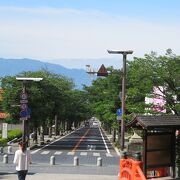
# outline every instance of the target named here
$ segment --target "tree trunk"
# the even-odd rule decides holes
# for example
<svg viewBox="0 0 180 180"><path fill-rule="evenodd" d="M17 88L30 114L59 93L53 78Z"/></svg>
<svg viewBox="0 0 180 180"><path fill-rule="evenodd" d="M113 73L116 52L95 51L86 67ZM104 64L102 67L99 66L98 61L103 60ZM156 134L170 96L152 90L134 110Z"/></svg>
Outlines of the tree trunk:
<svg viewBox="0 0 180 180"><path fill-rule="evenodd" d="M40 128L40 143L43 144L44 142L44 129L42 125Z"/></svg>
<svg viewBox="0 0 180 180"><path fill-rule="evenodd" d="M36 126L33 131L34 133L33 137L33 141L36 145L38 143L38 139L37 132L38 131Z"/></svg>
<svg viewBox="0 0 180 180"><path fill-rule="evenodd" d="M50 125L48 129L49 133L48 131L48 137L51 138L52 136L52 126Z"/></svg>
<svg viewBox="0 0 180 180"><path fill-rule="evenodd" d="M55 136L57 136L58 132L58 124L57 115L55 115Z"/></svg>
<svg viewBox="0 0 180 180"><path fill-rule="evenodd" d="M114 143L116 140L116 129L114 127L113 132L113 139L112 139Z"/></svg>

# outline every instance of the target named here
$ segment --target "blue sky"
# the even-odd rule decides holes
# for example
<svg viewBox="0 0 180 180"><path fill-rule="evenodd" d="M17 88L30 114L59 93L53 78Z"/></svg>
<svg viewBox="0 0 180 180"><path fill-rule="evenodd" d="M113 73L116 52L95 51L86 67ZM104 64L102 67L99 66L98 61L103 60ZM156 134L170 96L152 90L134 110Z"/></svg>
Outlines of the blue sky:
<svg viewBox="0 0 180 180"><path fill-rule="evenodd" d="M180 39L180 1L176 0L117 0L25 0L0 0L0 21L1 25L0 32L0 57L7 58L32 58L55 63L63 65L67 67L74 68L85 67L85 64L91 64L96 66L102 63L109 65L118 66L119 61L116 55L109 55L106 50L109 49L121 49L119 50L129 49L134 50L133 56L129 57L131 60L134 56L138 57L155 50L158 54L164 54L167 48L171 48L176 54L180 55L180 49L179 45Z"/></svg>

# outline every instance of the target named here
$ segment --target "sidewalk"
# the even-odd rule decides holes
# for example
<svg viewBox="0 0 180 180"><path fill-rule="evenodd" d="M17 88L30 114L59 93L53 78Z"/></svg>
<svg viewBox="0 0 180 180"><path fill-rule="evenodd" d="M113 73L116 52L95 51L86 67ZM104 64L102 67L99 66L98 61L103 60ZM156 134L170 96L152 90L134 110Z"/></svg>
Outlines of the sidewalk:
<svg viewBox="0 0 180 180"><path fill-rule="evenodd" d="M43 179L50 180L93 180L91 179L100 180L118 180L118 177L116 176L109 176L105 175L107 176L101 175L88 175L72 174L53 174L41 173L38 173L34 174L28 174L26 180L45 180ZM13 180L17 179L17 175L15 174L10 174L6 175L0 175L0 179L9 180Z"/></svg>
<svg viewBox="0 0 180 180"><path fill-rule="evenodd" d="M91 179L100 180L118 180L118 176L99 175L88 175L72 174L59 174L41 173L37 173L33 174L31 173L27 175L26 180L45 180L43 179L50 180L82 180L93 180ZM7 180L13 180L17 179L17 175L15 174L11 174L1 175L0 173L0 179ZM163 177L165 178L161 178L151 179L152 180L171 180L171 178L169 177ZM175 179L177 180L180 178Z"/></svg>

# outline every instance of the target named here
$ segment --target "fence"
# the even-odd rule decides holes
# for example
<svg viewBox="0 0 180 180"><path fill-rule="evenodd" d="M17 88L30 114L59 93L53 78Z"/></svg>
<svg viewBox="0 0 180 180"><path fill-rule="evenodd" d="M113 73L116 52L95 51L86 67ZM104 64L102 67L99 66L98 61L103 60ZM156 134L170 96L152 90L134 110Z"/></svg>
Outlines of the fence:
<svg viewBox="0 0 180 180"><path fill-rule="evenodd" d="M23 130L22 129L22 125L20 124L8 124L8 130L19 129ZM2 130L3 126L2 127L2 123L0 123L0 130Z"/></svg>

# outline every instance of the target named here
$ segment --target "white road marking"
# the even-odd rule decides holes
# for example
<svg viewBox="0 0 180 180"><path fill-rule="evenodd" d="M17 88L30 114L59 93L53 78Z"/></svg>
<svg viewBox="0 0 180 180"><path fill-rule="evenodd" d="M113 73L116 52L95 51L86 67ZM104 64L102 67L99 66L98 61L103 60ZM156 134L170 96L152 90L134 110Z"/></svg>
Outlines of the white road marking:
<svg viewBox="0 0 180 180"><path fill-rule="evenodd" d="M38 152L46 147L47 147L55 142L56 142L66 137L74 132L73 130L71 133L64 135L66 136L61 137L58 139L46 145L41 148L34 151L33 154L37 152ZM83 127L76 129L78 130L82 128Z"/></svg>
<svg viewBox="0 0 180 180"><path fill-rule="evenodd" d="M100 140L92 139L88 139L85 141L96 142Z"/></svg>
<svg viewBox="0 0 180 180"><path fill-rule="evenodd" d="M100 127L99 130L104 143L107 153L111 154L110 153L109 149L106 143L102 133Z"/></svg>
<svg viewBox="0 0 180 180"><path fill-rule="evenodd" d="M55 155L59 155L63 153L61 151L57 151L53 154Z"/></svg>
<svg viewBox="0 0 180 180"><path fill-rule="evenodd" d="M110 153L106 153L106 156L109 157L113 157Z"/></svg>
<svg viewBox="0 0 180 180"><path fill-rule="evenodd" d="M93 156L100 156L100 153L93 153Z"/></svg>
<svg viewBox="0 0 180 180"><path fill-rule="evenodd" d="M110 142L112 146L116 152L119 157L120 155L120 153L117 147L114 146L112 142ZM102 131L106 134L105 130L104 132L103 130L103 128Z"/></svg>
<svg viewBox="0 0 180 180"><path fill-rule="evenodd" d="M87 152L81 152L80 155L85 156L87 156Z"/></svg>
<svg viewBox="0 0 180 180"><path fill-rule="evenodd" d="M31 152L30 153L30 154L34 154L38 151L36 150Z"/></svg>
<svg viewBox="0 0 180 180"><path fill-rule="evenodd" d="M40 154L45 155L49 154L50 151L44 151Z"/></svg>
<svg viewBox="0 0 180 180"><path fill-rule="evenodd" d="M74 155L76 153L74 152L68 152L67 155Z"/></svg>

